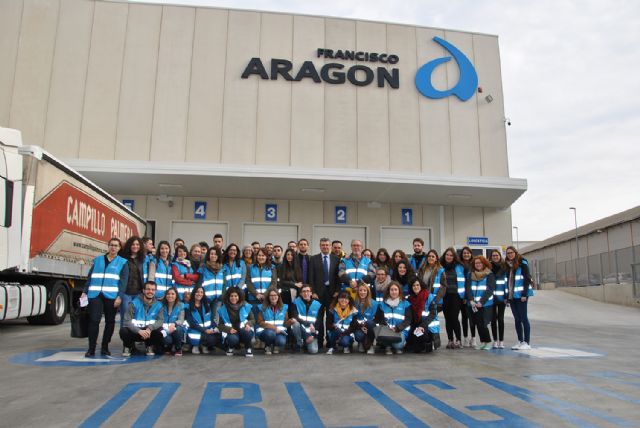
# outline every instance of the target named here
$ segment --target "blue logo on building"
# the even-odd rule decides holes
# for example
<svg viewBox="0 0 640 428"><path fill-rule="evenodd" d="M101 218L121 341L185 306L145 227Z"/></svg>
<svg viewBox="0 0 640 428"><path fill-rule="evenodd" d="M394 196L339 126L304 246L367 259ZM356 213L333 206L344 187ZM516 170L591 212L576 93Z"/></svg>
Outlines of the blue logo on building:
<svg viewBox="0 0 640 428"><path fill-rule="evenodd" d="M434 99L440 99L452 95L456 95L461 101L465 101L472 97L478 85L478 77L475 68L466 56L454 46L446 41L438 37L432 39L449 51L458 64L459 70L459 81L453 88L444 91L440 91L434 88L431 81L432 74L436 67L451 60L451 57L445 57L436 59L429 62L420 67L416 74L415 83L418 91L426 97Z"/></svg>

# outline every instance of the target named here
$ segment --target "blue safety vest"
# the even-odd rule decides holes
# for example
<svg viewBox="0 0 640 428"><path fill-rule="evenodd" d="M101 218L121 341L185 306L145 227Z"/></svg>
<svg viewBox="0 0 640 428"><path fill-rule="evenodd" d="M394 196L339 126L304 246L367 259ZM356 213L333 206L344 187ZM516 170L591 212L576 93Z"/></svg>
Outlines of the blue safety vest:
<svg viewBox="0 0 640 428"><path fill-rule="evenodd" d="M141 297L137 296L131 303L134 307L134 312L132 322L133 325L141 329L143 329L152 324L155 323L159 315L163 309L162 303L156 300L149 308L148 311L145 307Z"/></svg>
<svg viewBox="0 0 640 428"><path fill-rule="evenodd" d="M239 327L243 329L246 324L248 316L252 309L252 305L246 302L240 307L239 312L239 319L240 323ZM225 305L223 304L218 311L220 318L224 324L228 327L233 327L230 319L228 311Z"/></svg>
<svg viewBox="0 0 640 428"><path fill-rule="evenodd" d="M362 309L359 301L355 304L358 311L356 317L358 321L362 322L373 321L377 312L379 306L377 301L372 300L370 305L364 312Z"/></svg>
<svg viewBox="0 0 640 428"><path fill-rule="evenodd" d="M517 299L522 298L522 293L524 289L524 277L522 273L522 268L518 267L514 273L514 280L513 297ZM534 295L533 287L529 284L528 290L527 297L530 297ZM523 258L521 261L521 265L528 265L527 260Z"/></svg>
<svg viewBox="0 0 640 428"><path fill-rule="evenodd" d="M381 307L383 311L385 319L389 327L395 327L400 324L405 320L405 315L406 309L410 306L409 302L405 300L401 300L398 305L394 309L385 302L381 302ZM410 324L401 332L407 338L410 327Z"/></svg>
<svg viewBox="0 0 640 428"><path fill-rule="evenodd" d="M211 311L205 312L203 306L203 317L200 313L195 307L190 312L192 321L198 324L201 328L208 329L212 328L212 324ZM190 342L192 346L199 346L201 337L201 332L194 328L187 322L188 326L187 335Z"/></svg>
<svg viewBox="0 0 640 428"><path fill-rule="evenodd" d="M274 313L273 308L270 306L265 309L261 304L259 307L260 312L263 317L263 319L266 323L271 324L278 327L277 334L285 333L286 330L282 330L279 328L284 328L285 318L288 308L288 304L283 304L282 308L278 311ZM256 333L260 333L264 331L264 328L258 325L256 329Z"/></svg>
<svg viewBox="0 0 640 428"><path fill-rule="evenodd" d="M465 279L464 266L461 264L456 264L455 269L457 281L457 290L459 295L461 299L464 299L465 289ZM437 294L441 285L441 280L445 270L442 266L437 272L434 282L433 289L433 294ZM442 305L442 299L437 303ZM443 285L446 287L446 284Z"/></svg>
<svg viewBox="0 0 640 428"><path fill-rule="evenodd" d="M244 277L246 273L246 266L244 261L240 259L240 266L236 265L235 259L232 263L231 267L226 263L223 268L227 287L240 287L244 290L246 287L244 283L245 279Z"/></svg>
<svg viewBox="0 0 640 428"><path fill-rule="evenodd" d="M251 282L255 289L257 293L261 294L265 294L267 290L271 283L273 275L273 269L270 267L261 267L256 264L252 264L249 271ZM256 301L255 297L250 293L248 293L247 300L252 301Z"/></svg>
<svg viewBox="0 0 640 428"><path fill-rule="evenodd" d="M361 258L358 265L356 266L352 258L348 257L341 260L345 263L345 273L349 278L351 280L361 281L368 273L368 267L371 262L370 258L364 257ZM348 283L342 283L341 287L342 291L350 287Z"/></svg>
<svg viewBox="0 0 640 428"><path fill-rule="evenodd" d="M186 306L182 302L176 301L172 309L171 313L168 312L168 307L165 305L163 305L163 329L166 330L168 329L168 325L173 323L177 325L177 320L179 319L180 315L184 310Z"/></svg>
<svg viewBox="0 0 640 428"><path fill-rule="evenodd" d="M102 294L109 299L115 299L118 295L122 269L127 264L127 260L117 255L105 268L105 262L104 255L95 258L88 283L87 298L94 298Z"/></svg>
<svg viewBox="0 0 640 428"><path fill-rule="evenodd" d="M224 279L225 275L223 267L216 273L214 273L207 268L206 265L200 267L198 272L202 281L202 286L207 297L210 303L214 302L222 296L224 289Z"/></svg>
<svg viewBox="0 0 640 428"><path fill-rule="evenodd" d="M424 307L421 317L422 320L425 320L430 314L429 310L432 303L436 297L433 293L430 293ZM440 324L437 310L436 308L435 314L435 318L430 322L428 326L428 330L432 333L440 333Z"/></svg>
<svg viewBox="0 0 640 428"><path fill-rule="evenodd" d="M180 284L176 282L175 285L177 289L180 301L184 301L184 293L191 293L193 287L188 286ZM193 268L190 266L188 267L181 263L176 261L171 264L177 267L181 275L190 274L194 273Z"/></svg>
<svg viewBox="0 0 640 428"><path fill-rule="evenodd" d="M350 326L354 317L358 312L356 308L344 319L340 319L339 315L335 309L332 309L334 318L334 324L339 330L343 332L347 330Z"/></svg>
<svg viewBox="0 0 640 428"><path fill-rule="evenodd" d="M504 302L508 292L507 287L507 276L504 272L500 271L499 274L495 275L496 282L496 286L494 294L496 301L500 302Z"/></svg>
<svg viewBox="0 0 640 428"><path fill-rule="evenodd" d="M425 264L427 259L426 254L423 258L421 264L420 262L420 266L417 266L416 260L415 258L415 254L409 257L409 261L414 271L414 272L418 272L419 269Z"/></svg>
<svg viewBox="0 0 640 428"><path fill-rule="evenodd" d="M473 297L474 302L479 302L486 291L488 287L488 276L494 274L490 273L490 274L484 277L482 280L478 281L470 279L471 289L471 294ZM493 305L493 292L483 305L483 307L489 307ZM472 302L467 302L467 305L470 306ZM471 274L468 275L471 277Z"/></svg>
<svg viewBox="0 0 640 428"><path fill-rule="evenodd" d="M312 299L311 303L308 308L306 304L301 297L297 297L294 301L297 311L299 320L301 321L301 324L307 333L311 333L310 330L310 325L316 325L318 315L322 305L318 300Z"/></svg>
<svg viewBox="0 0 640 428"><path fill-rule="evenodd" d="M147 282L148 279L149 265L152 262L156 263L155 262L155 257L150 253L145 256L145 258L143 262L143 284Z"/></svg>
<svg viewBox="0 0 640 428"><path fill-rule="evenodd" d="M174 283L172 275L172 265L170 261L166 262L158 257L155 261L156 268L155 277L155 281L157 286L156 291L156 296L159 300L164 296L168 288L172 287Z"/></svg>

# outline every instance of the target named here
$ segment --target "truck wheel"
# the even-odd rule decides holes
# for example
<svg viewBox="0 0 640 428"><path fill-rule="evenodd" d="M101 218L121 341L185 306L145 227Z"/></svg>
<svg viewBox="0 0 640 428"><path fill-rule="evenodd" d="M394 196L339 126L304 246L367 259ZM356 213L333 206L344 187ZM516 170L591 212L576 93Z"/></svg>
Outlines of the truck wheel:
<svg viewBox="0 0 640 428"><path fill-rule="evenodd" d="M47 300L51 302L47 307L45 313L39 316L31 317L27 318L30 324L42 324L55 325L60 324L65 320L68 309L68 292L64 281L57 281L54 282Z"/></svg>

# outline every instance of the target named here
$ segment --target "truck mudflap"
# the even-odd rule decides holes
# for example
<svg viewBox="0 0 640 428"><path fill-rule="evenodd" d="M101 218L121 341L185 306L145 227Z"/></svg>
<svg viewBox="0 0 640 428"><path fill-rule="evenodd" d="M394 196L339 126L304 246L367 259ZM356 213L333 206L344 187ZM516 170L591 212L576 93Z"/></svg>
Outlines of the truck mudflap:
<svg viewBox="0 0 640 428"><path fill-rule="evenodd" d="M45 286L41 285L26 285L15 283L0 283L0 321L41 315L47 310L47 290Z"/></svg>

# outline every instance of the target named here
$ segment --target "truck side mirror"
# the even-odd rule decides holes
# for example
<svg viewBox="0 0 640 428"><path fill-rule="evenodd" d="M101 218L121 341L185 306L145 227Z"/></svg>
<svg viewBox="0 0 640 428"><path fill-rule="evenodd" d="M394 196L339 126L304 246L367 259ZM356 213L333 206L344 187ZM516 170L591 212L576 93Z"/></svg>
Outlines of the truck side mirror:
<svg viewBox="0 0 640 428"><path fill-rule="evenodd" d="M10 227L12 222L13 196L14 186L14 182L6 179L4 177L0 177L0 227Z"/></svg>

